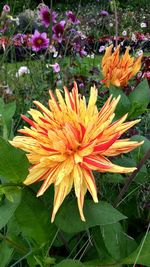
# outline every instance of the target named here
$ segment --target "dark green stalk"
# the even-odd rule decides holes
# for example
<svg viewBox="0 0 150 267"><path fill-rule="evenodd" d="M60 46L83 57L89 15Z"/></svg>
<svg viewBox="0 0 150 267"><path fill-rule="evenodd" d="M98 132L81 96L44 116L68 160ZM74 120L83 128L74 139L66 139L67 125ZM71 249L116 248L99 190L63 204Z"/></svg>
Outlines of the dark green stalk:
<svg viewBox="0 0 150 267"><path fill-rule="evenodd" d="M143 166L145 164L146 160L150 158L150 148L145 154L143 158L142 158L137 166L137 169L130 175L126 181L125 185L124 186L117 197L115 202L114 205L116 207L118 207L119 204L126 192L128 191L129 187L134 179L135 177Z"/></svg>

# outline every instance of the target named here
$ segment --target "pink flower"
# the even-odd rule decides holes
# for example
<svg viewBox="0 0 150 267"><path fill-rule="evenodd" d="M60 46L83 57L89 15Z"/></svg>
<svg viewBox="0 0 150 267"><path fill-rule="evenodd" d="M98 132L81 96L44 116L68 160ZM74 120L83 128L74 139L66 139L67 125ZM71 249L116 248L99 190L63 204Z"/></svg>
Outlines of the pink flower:
<svg viewBox="0 0 150 267"><path fill-rule="evenodd" d="M56 64L51 65L53 69L54 72L56 73L60 72L60 65L58 63L54 63Z"/></svg>
<svg viewBox="0 0 150 267"><path fill-rule="evenodd" d="M79 21L76 16L75 17L75 13L74 15L72 11L67 11L66 14L67 18L68 16L68 21L73 24L76 25L80 23L80 19Z"/></svg>
<svg viewBox="0 0 150 267"><path fill-rule="evenodd" d="M53 11L50 10L48 6L44 5L43 7L42 5L39 11L39 13L40 19L43 24L46 28L49 27L51 21L52 19L52 22L56 23L56 21L57 13Z"/></svg>
<svg viewBox="0 0 150 267"><path fill-rule="evenodd" d="M44 33L41 33L36 30L35 31L31 38L32 48L32 50L37 52L48 47L49 45L49 38L47 38L47 33L43 32Z"/></svg>
<svg viewBox="0 0 150 267"><path fill-rule="evenodd" d="M52 29L54 34L53 33L53 38L56 42L57 40L59 44L60 42L61 44L63 35L66 22L65 21L61 21L54 26L53 27Z"/></svg>
<svg viewBox="0 0 150 267"><path fill-rule="evenodd" d="M103 46L100 46L99 51L100 53L104 51L105 51L105 46L101 45Z"/></svg>
<svg viewBox="0 0 150 267"><path fill-rule="evenodd" d="M3 12L8 13L10 12L10 6L6 4L6 5L3 6Z"/></svg>
<svg viewBox="0 0 150 267"><path fill-rule="evenodd" d="M100 12L101 17L102 16L108 16L109 14L107 11L103 10Z"/></svg>

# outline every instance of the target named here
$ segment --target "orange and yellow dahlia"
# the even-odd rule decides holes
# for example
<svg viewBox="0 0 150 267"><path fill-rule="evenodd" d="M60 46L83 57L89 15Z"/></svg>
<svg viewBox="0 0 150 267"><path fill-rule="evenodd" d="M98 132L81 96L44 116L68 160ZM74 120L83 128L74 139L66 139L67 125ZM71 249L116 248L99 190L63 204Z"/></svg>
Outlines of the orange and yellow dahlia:
<svg viewBox="0 0 150 267"><path fill-rule="evenodd" d="M96 186L95 180L92 171L104 172L123 173L133 172L136 168L133 167L129 168L115 165L106 156L115 156L122 153L126 153L132 150L142 144L128 139L119 139L122 134L135 124L139 122L139 120L129 122L125 122L127 115L114 122L112 122L115 115L114 111L119 100L119 96L117 99L110 97L99 112L96 106L97 96L97 89L92 86L88 105L85 98L78 94L78 89L75 82L71 92L64 86L65 100L57 88L56 91L57 101L53 93L50 91L49 109L36 100L34 104L38 107L40 111L31 108L28 113L32 116L33 121L22 114L22 118L32 127L26 127L18 131L26 136L18 136L14 138L11 144L27 152L27 156L30 162L33 166L29 169L29 173L23 184L29 185L35 182L44 181L36 196L41 196L51 184L54 184L55 195L52 216L52 223L60 206L73 187L74 187L81 218L84 221L83 207L84 199L87 189L92 196L94 202L98 202Z"/></svg>
<svg viewBox="0 0 150 267"><path fill-rule="evenodd" d="M112 51L113 45L110 45L110 46L106 48L106 51L102 59L102 73L104 78L102 81L108 88L111 84L118 87L123 87L127 85L129 80L130 79L139 71L141 67L141 63L142 55L140 56L136 59L135 58L130 56L129 53L130 47L127 47L125 52L120 59L119 55L120 51L120 45L118 45L116 49L112 54Z"/></svg>

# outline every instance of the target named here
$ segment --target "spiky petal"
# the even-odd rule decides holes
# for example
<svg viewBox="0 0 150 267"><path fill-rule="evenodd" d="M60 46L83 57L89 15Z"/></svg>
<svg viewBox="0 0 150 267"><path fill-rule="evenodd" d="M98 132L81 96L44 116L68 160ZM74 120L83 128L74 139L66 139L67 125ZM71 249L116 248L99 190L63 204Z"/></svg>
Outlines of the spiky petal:
<svg viewBox="0 0 150 267"><path fill-rule="evenodd" d="M141 67L141 63L142 55L135 59L129 55L129 51L130 49L131 48L127 47L125 52L121 58L119 57L120 49L120 44L112 54L112 51L113 45L110 45L110 46L106 48L106 51L103 57L102 62L102 72L104 77L105 78L101 81L106 84L107 87L111 86L109 85L111 84L118 87L123 87L127 85L129 80L139 71Z"/></svg>
<svg viewBox="0 0 150 267"><path fill-rule="evenodd" d="M92 87L88 105L85 98L78 94L78 89L75 82L71 93L65 86L64 90L65 94L65 99L57 88L56 92L57 100L52 92L50 92L49 108L47 108L37 101L33 101L40 111L34 109L30 109L29 113L32 117L32 120L24 116L21 117L30 125L30 128L26 127L18 131L27 136L18 136L14 138L11 144L26 151L28 159L33 166L29 170L29 174L23 183L28 185L40 181L44 181L36 196L41 196L51 184L54 184L55 193L54 198L54 206L52 214L52 221L54 221L55 216L60 206L73 187L74 187L80 214L82 220L85 220L83 212L84 197L87 189L95 202L98 202L96 186L95 180L92 171L104 172L123 173L133 172L136 168L134 167L129 168L116 165L111 162L107 157L129 152L142 144L128 139L119 139L122 134L134 125L140 121L138 120L129 122L125 122L127 115L112 123L114 116L114 111L120 98L114 99L110 96L100 111L96 108L97 93L97 89Z"/></svg>

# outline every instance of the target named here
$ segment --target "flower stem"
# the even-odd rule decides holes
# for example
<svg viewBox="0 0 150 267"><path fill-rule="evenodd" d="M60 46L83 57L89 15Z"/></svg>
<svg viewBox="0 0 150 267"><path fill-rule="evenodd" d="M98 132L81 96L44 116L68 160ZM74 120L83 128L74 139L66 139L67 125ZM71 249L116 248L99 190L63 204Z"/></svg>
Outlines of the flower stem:
<svg viewBox="0 0 150 267"><path fill-rule="evenodd" d="M120 202L125 194L128 190L128 189L135 177L138 173L142 167L145 163L146 161L150 156L150 148L145 154L143 158L142 158L137 166L137 168L128 178L124 186L117 197L115 203L114 202L114 207L118 207L120 203Z"/></svg>
<svg viewBox="0 0 150 267"><path fill-rule="evenodd" d="M114 6L115 20L115 47L117 47L118 43L118 17L117 10L116 1L114 0Z"/></svg>
<svg viewBox="0 0 150 267"><path fill-rule="evenodd" d="M17 243L13 240L9 238L8 237L3 235L3 234L0 233L0 239L6 241L8 243L15 249L22 254L26 254L27 253L27 249L23 246L18 245L18 243Z"/></svg>

